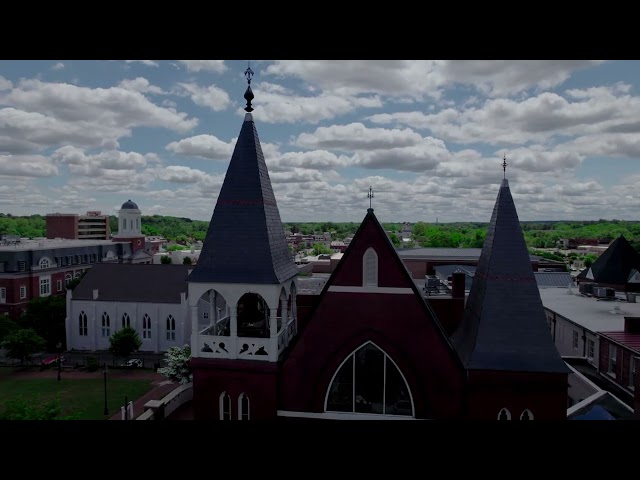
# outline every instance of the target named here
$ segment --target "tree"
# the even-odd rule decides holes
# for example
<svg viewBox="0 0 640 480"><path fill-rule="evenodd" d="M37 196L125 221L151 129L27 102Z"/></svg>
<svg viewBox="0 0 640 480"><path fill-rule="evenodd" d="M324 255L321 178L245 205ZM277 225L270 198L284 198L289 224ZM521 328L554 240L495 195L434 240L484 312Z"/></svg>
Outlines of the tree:
<svg viewBox="0 0 640 480"><path fill-rule="evenodd" d="M187 256L186 255L183 259L183 264L186 265L192 265L193 261L191 257Z"/></svg>
<svg viewBox="0 0 640 480"><path fill-rule="evenodd" d="M395 247L399 247L401 243L401 241L395 233L391 233L390 235L390 239L393 244Z"/></svg>
<svg viewBox="0 0 640 480"><path fill-rule="evenodd" d="M142 342L137 332L131 327L127 326L114 333L110 338L110 348L109 350L114 356L127 358L134 352L138 350L142 344Z"/></svg>
<svg viewBox="0 0 640 480"><path fill-rule="evenodd" d="M46 344L45 340L37 334L35 330L31 329L20 329L6 336L1 345L7 350L6 356L9 358L20 360L21 364L31 359L32 355L43 350Z"/></svg>
<svg viewBox="0 0 640 480"><path fill-rule="evenodd" d="M65 349L66 337L65 323L66 313L66 301L65 297L59 296L48 296L44 297L35 298L29 301L26 311L19 320L20 328L31 328L40 336L45 340L46 344L45 348L50 351L55 351L57 342L62 342Z"/></svg>
<svg viewBox="0 0 640 480"><path fill-rule="evenodd" d="M161 258L161 264L171 264L172 262L172 260L170 256L166 255L162 255Z"/></svg>
<svg viewBox="0 0 640 480"><path fill-rule="evenodd" d="M324 254L328 254L332 253L330 249L324 244L320 243L316 243L313 247L313 254L316 255Z"/></svg>
<svg viewBox="0 0 640 480"><path fill-rule="evenodd" d="M6 337L6 336L14 332L19 329L18 324L7 315L3 314L4 315L0 315L0 344Z"/></svg>
<svg viewBox="0 0 640 480"><path fill-rule="evenodd" d="M190 383L193 379L192 371L190 366L191 350L188 344L181 347L170 347L165 356L167 367L158 368L158 373L173 381L176 381L182 384Z"/></svg>

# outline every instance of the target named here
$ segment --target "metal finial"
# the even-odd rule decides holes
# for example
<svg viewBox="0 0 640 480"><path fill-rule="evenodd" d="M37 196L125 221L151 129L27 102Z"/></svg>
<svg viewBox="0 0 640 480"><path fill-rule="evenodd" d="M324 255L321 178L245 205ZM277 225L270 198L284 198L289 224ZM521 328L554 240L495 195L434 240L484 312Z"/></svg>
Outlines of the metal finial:
<svg viewBox="0 0 640 480"><path fill-rule="evenodd" d="M372 206L372 200L374 197L374 193L371 186L370 185L369 190L367 196L369 198L370 204L369 210L373 211Z"/></svg>
<svg viewBox="0 0 640 480"><path fill-rule="evenodd" d="M249 85L251 84L251 80L254 74L250 67L250 59L248 62L248 67L245 71L244 74L247 79Z"/></svg>
<svg viewBox="0 0 640 480"><path fill-rule="evenodd" d="M247 106L243 109L248 112L254 111L251 105L251 102L254 98L254 96L250 86L252 78L254 74L250 67L250 60L248 67L245 71L244 74L247 79L248 85L247 89L244 95L245 100L247 101Z"/></svg>
<svg viewBox="0 0 640 480"><path fill-rule="evenodd" d="M503 178L506 179L506 168L508 165L506 161L506 154L504 154L502 168L503 166Z"/></svg>

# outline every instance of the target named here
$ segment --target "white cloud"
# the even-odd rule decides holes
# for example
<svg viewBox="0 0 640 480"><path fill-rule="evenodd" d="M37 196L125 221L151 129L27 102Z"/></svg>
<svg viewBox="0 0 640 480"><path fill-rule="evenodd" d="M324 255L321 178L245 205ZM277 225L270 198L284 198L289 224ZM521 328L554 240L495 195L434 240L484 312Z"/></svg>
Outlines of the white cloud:
<svg viewBox="0 0 640 480"><path fill-rule="evenodd" d="M316 150L304 152L288 152L281 155L275 155L266 161L270 172L287 171L293 167L298 168L324 170L346 166L349 162L349 158L345 156L338 156L325 150Z"/></svg>
<svg viewBox="0 0 640 480"><path fill-rule="evenodd" d="M524 144L558 138L566 138L577 135L593 135L607 132L640 133L640 97L629 95L624 85L580 90L570 90L566 92L568 99L558 94L547 92L521 100L501 99L489 99L482 106L460 109L448 108L433 114L425 114L419 111L371 115L368 120L380 124L400 124L419 129L427 129L447 141L466 143L480 142L495 145L506 144Z"/></svg>
<svg viewBox="0 0 640 480"><path fill-rule="evenodd" d="M58 171L55 165L46 157L38 155L0 155L0 175L36 177L48 177L57 175Z"/></svg>
<svg viewBox="0 0 640 480"><path fill-rule="evenodd" d="M207 87L201 87L194 83L179 83L179 85L190 97L193 102L197 105L207 107L215 111L225 110L231 103L230 97L226 91L220 88L215 85L211 85Z"/></svg>
<svg viewBox="0 0 640 480"><path fill-rule="evenodd" d="M118 87L135 92L144 93L161 94L165 93L161 88L151 85L149 81L143 77L138 77L134 79L126 79L121 82Z"/></svg>
<svg viewBox="0 0 640 480"><path fill-rule="evenodd" d="M166 146L166 149L175 153L187 156L194 156L214 160L230 160L235 144L225 142L212 135L203 134L183 139L176 142L172 142Z"/></svg>
<svg viewBox="0 0 640 480"><path fill-rule="evenodd" d="M207 174L199 170L190 168L185 166L175 166L173 165L155 170L155 173L159 179L166 181L177 183L196 183L206 180Z"/></svg>
<svg viewBox="0 0 640 480"><path fill-rule="evenodd" d="M81 149L71 146L66 146L58 149L53 153L52 157L57 163L66 165L72 174L76 175L91 176L100 176L108 172L113 176L118 177L126 174L120 174L119 171L129 172L146 166L149 162L156 163L158 159L156 154L150 154L144 155L136 152L108 151L88 155Z"/></svg>
<svg viewBox="0 0 640 480"><path fill-rule="evenodd" d="M369 128L360 123L353 123L346 125L333 125L329 127L318 127L314 133L301 133L293 143L297 146L308 148L323 148L347 151L360 150L374 150L378 149L403 147L415 145L422 141L421 135L409 129L398 130L400 129L391 130L380 128Z"/></svg>
<svg viewBox="0 0 640 480"><path fill-rule="evenodd" d="M186 132L197 125L198 120L172 108L163 108L153 103L141 93L120 87L102 88L90 88L61 83L46 83L39 80L23 80L8 93L0 92L0 103L10 107L0 109L0 142L6 143L6 150L17 153L68 144L94 147L112 143L122 137L131 135L134 128L143 126L164 128L180 132Z"/></svg>
<svg viewBox="0 0 640 480"><path fill-rule="evenodd" d="M288 123L307 122L313 124L351 112L358 108L369 108L383 106L379 97L366 97L344 96L323 93L316 96L301 96L281 93L282 89L273 84L267 84L267 89L263 89L261 83L252 89L255 96L253 114L257 122L276 123ZM244 115L244 111L240 108L237 114Z"/></svg>
<svg viewBox="0 0 640 480"><path fill-rule="evenodd" d="M227 69L226 65L224 64L224 60L180 60L178 61L186 67L188 71L199 72L201 71L217 73L224 73Z"/></svg>
<svg viewBox="0 0 640 480"><path fill-rule="evenodd" d="M12 82L0 75L0 91L9 90L11 89L13 85Z"/></svg>
<svg viewBox="0 0 640 480"><path fill-rule="evenodd" d="M59 70L64 69L65 65L63 64L65 63L59 62L55 64L50 68L53 70Z"/></svg>
<svg viewBox="0 0 640 480"><path fill-rule="evenodd" d="M300 78L312 85L316 85L324 91L342 95L352 95L364 93L376 93L393 97L418 99L426 95L438 98L444 88L459 84L472 86L484 93L495 95L515 93L533 87L548 88L556 86L565 81L573 71L598 65L599 61L539 60L501 61L461 60L450 61L440 60L317 60L312 61L284 60L276 61L267 68L265 74L280 77L292 76Z"/></svg>
<svg viewBox="0 0 640 480"><path fill-rule="evenodd" d="M125 62L129 64L132 63L140 63L144 65L154 67L158 67L159 65L156 61L150 60L125 60Z"/></svg>

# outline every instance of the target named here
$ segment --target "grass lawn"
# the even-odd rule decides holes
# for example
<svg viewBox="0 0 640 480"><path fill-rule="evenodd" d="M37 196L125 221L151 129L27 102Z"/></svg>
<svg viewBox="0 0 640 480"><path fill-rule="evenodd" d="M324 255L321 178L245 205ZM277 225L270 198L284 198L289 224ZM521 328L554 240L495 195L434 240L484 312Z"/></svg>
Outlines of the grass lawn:
<svg viewBox="0 0 640 480"><path fill-rule="evenodd" d="M104 381L102 377L90 378L63 378L60 382L54 378L30 378L26 376L15 377L7 372L13 370L9 368L0 368L0 411L4 411L5 402L10 399L21 397L28 401L35 400L39 402L53 399L59 395L64 415L76 415L79 420L104 420ZM146 393L152 388L152 380L117 378L107 378L107 397L110 416L119 412L120 406L124 405L126 395L131 402Z"/></svg>

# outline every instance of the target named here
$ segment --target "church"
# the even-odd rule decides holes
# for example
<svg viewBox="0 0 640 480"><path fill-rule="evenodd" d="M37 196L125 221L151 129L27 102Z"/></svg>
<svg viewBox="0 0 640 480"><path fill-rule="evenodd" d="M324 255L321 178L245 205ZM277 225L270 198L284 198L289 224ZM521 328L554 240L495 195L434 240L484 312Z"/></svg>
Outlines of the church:
<svg viewBox="0 0 640 480"><path fill-rule="evenodd" d="M488 231L466 304L462 302L459 312L455 302L436 308L421 294L376 217L373 207L368 209L357 232L308 315L299 318L297 305L298 271L290 255L253 116L251 83L252 71L247 68L246 113L211 220L198 263L188 275L186 300L190 322L193 380L193 406L195 419L222 420L327 419L341 420L370 419L409 420L447 419L486 420L565 420L567 415L568 368L554 346L506 175L499 188ZM208 323L200 323L204 309Z"/></svg>

